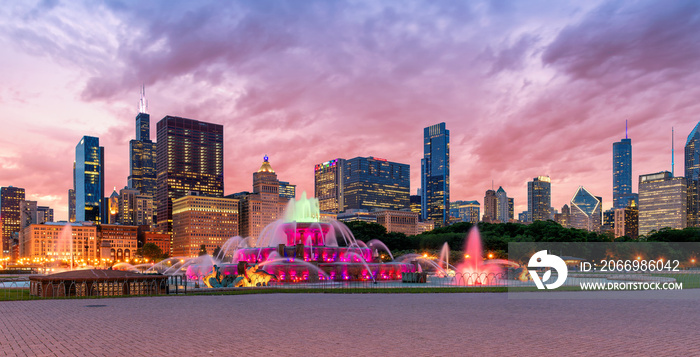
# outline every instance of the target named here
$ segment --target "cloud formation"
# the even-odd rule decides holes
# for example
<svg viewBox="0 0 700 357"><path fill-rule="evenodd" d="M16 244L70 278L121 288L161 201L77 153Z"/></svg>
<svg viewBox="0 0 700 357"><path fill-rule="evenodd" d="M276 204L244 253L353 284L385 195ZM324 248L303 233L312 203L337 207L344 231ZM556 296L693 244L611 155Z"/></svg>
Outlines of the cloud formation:
<svg viewBox="0 0 700 357"><path fill-rule="evenodd" d="M697 99L700 6L688 0L669 3L604 1L597 3L555 4L540 2L422 2L400 3L368 1L173 2L165 1L131 2L111 1L95 8L86 3L48 2L12 5L0 10L0 44L7 44L2 72L18 73L14 92L0 91L4 117L31 123L35 130L8 123L16 135L1 141L0 185L22 186L39 197L59 197L48 203L64 213L74 146L83 135L98 135L107 152L107 188L125 186L128 173L128 141L132 136L139 86L146 84L153 124L167 114L225 124L225 193L247 190L264 154L268 154L280 179L299 184L299 189L313 192L313 165L336 157L375 156L412 165L412 193L418 188L423 127L445 121L451 132L452 199L482 200L492 181L515 198L517 212L526 209L526 181L547 173L553 180L553 207L560 208L581 184L604 199L604 207L611 206L611 144L624 136L624 120L629 118L634 150L634 175L670 169L670 127L675 125L677 133L688 133L700 118ZM43 167L23 146L43 147L53 161ZM62 125L36 109L50 102ZM679 134L676 147L684 144Z"/></svg>

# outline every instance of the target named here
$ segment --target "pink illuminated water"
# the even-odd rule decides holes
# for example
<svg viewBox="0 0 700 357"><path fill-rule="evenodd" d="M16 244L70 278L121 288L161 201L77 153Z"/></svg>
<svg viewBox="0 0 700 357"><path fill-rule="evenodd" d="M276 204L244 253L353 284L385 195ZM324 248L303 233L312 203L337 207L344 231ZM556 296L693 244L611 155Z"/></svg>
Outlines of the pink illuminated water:
<svg viewBox="0 0 700 357"><path fill-rule="evenodd" d="M476 226L469 231L464 251L464 261L457 266L457 273L464 277L463 281L465 285L482 284L488 280L492 280L503 271L501 265L493 261L484 261L483 256L483 249L480 234Z"/></svg>

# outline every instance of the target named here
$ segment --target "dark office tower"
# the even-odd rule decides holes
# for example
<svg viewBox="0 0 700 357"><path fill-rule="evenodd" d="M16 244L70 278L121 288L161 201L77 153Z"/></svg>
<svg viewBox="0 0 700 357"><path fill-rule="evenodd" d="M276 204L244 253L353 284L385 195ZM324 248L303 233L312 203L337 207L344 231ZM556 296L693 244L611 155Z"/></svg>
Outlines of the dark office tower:
<svg viewBox="0 0 700 357"><path fill-rule="evenodd" d="M622 208L627 207L630 195L632 194L632 150L631 139L628 138L626 133L626 137L619 142L613 143L613 208Z"/></svg>
<svg viewBox="0 0 700 357"><path fill-rule="evenodd" d="M69 189L68 194L68 204L69 202L68 209L68 218L69 222L75 222L76 218L76 201L75 190L73 189Z"/></svg>
<svg viewBox="0 0 700 357"><path fill-rule="evenodd" d="M342 188L344 200L343 211L350 209L364 209L368 210L381 209L399 210L410 207L409 197L410 193L410 168L409 164L403 164L372 157L357 157L352 159L345 160L343 171L343 183Z"/></svg>
<svg viewBox="0 0 700 357"><path fill-rule="evenodd" d="M20 203L25 200L25 189L10 186L0 188L0 225L2 232L2 246L3 254L6 258L10 253L11 242L14 234L20 231L21 224Z"/></svg>
<svg viewBox="0 0 700 357"><path fill-rule="evenodd" d="M700 123L698 123L689 135L685 147L685 177L687 181L687 226L692 227L696 227L700 226L700 141ZM641 212L640 219L641 221Z"/></svg>
<svg viewBox="0 0 700 357"><path fill-rule="evenodd" d="M285 198L289 200L294 200L296 197L296 185L294 184L290 184L289 182L281 181L279 183L279 196Z"/></svg>
<svg viewBox="0 0 700 357"><path fill-rule="evenodd" d="M76 147L75 172L76 221L80 222L85 221L89 221L97 223L101 223L101 203L104 197L104 148L99 146L99 138L88 136L84 136L80 141Z"/></svg>
<svg viewBox="0 0 700 357"><path fill-rule="evenodd" d="M498 199L496 195L496 191L492 190L487 190L485 194L484 201L484 212L483 216L482 221L487 222L492 222L497 220L498 214Z"/></svg>
<svg viewBox="0 0 700 357"><path fill-rule="evenodd" d="M158 221L157 226L158 231L166 233L172 233L172 200L185 196L189 192L193 192L202 196L223 197L223 172L224 168L223 157L223 126L180 117L166 116L157 123L157 182L156 196Z"/></svg>
<svg viewBox="0 0 700 357"><path fill-rule="evenodd" d="M411 212L418 213L420 218L421 210L421 196L419 195L410 195L409 199ZM477 219L478 221L478 217L477 215Z"/></svg>
<svg viewBox="0 0 700 357"><path fill-rule="evenodd" d="M156 144L150 140L150 116L147 112L147 105L145 97L145 89L142 88L141 98L139 108L139 112L136 117L136 139L130 141L129 147L130 157L130 174L128 178L128 184L129 188L139 190L141 194L148 195L154 197L156 184Z"/></svg>
<svg viewBox="0 0 700 357"><path fill-rule="evenodd" d="M431 219L435 222L435 227L445 226L449 218L450 189L449 182L450 173L449 164L449 132L444 122L424 128L424 157L421 161L422 213L424 220Z"/></svg>
<svg viewBox="0 0 700 357"><path fill-rule="evenodd" d="M528 213L529 211L528 220L531 222L538 221L545 221L550 219L551 195L551 179L547 176L540 176L533 179L533 181L528 182Z"/></svg>
<svg viewBox="0 0 700 357"><path fill-rule="evenodd" d="M339 213L343 211L344 202L343 195L343 169L345 160L340 158L319 164L315 165L314 174L314 196L318 199L320 211L332 213Z"/></svg>

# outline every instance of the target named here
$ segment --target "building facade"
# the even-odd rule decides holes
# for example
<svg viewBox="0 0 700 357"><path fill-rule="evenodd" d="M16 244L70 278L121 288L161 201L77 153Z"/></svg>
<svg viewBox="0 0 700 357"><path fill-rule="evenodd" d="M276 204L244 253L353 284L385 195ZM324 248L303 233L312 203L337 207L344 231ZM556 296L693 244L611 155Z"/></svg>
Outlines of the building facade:
<svg viewBox="0 0 700 357"><path fill-rule="evenodd" d="M455 218L457 222L469 222L475 224L479 222L480 218L480 203L475 200L471 201L459 201L451 202L450 207L450 216Z"/></svg>
<svg viewBox="0 0 700 357"><path fill-rule="evenodd" d="M402 210L403 211L391 210L380 210L372 213L376 216L376 222L386 228L387 232L395 232L402 233L406 235L415 235L420 233L419 228L419 215L414 212Z"/></svg>
<svg viewBox="0 0 700 357"><path fill-rule="evenodd" d="M170 239L170 235L168 234L148 231L141 233L142 237L141 241L144 245L150 243L154 244L160 248L164 255L168 255L171 250Z"/></svg>
<svg viewBox="0 0 700 357"><path fill-rule="evenodd" d="M574 195L570 202L570 227L595 232L600 232L602 223L602 203L600 199L592 194L582 186L580 186Z"/></svg>
<svg viewBox="0 0 700 357"><path fill-rule="evenodd" d="M498 214L498 199L496 195L496 191L492 190L487 190L485 194L484 201L484 211L482 220L485 222L493 222L497 220Z"/></svg>
<svg viewBox="0 0 700 357"><path fill-rule="evenodd" d="M74 172L76 211L76 222L88 221L97 223L101 223L103 213L101 210L102 203L104 196L104 148L99 145L99 137L84 136L80 141L76 147L75 167Z"/></svg>
<svg viewBox="0 0 700 357"><path fill-rule="evenodd" d="M138 227L134 226L111 224L102 224L97 227L97 234L98 240L97 245L98 249L97 256L108 256L100 251L104 245L106 250L105 242L109 244L109 257L112 262L128 262L133 259L138 248L137 238L138 232Z"/></svg>
<svg viewBox="0 0 700 357"><path fill-rule="evenodd" d="M441 227L446 225L449 219L450 189L449 139L449 133L444 122L424 128L424 156L421 161L422 215L423 220L430 219L434 221L436 226Z"/></svg>
<svg viewBox="0 0 700 357"><path fill-rule="evenodd" d="M319 164L315 165L314 172L314 188L315 196L319 202L319 207L321 212L335 213L336 214L342 212L344 207L343 192L343 169L345 160L340 158Z"/></svg>
<svg viewBox="0 0 700 357"><path fill-rule="evenodd" d="M2 251L4 257L10 256L11 245L13 240L13 235L20 231L21 223L21 202L25 200L25 192L24 188L9 186L0 188L0 230L2 234Z"/></svg>
<svg viewBox="0 0 700 357"><path fill-rule="evenodd" d="M193 257L197 256L203 244L207 251L210 255L217 247L221 247L228 239L239 235L239 214L238 207L239 203L237 199L200 196L193 195L181 197L173 201L173 243L172 248L173 256L186 256Z"/></svg>
<svg viewBox="0 0 700 357"><path fill-rule="evenodd" d="M55 222L49 222L41 224L32 224L24 228L20 241L20 257L27 258L34 263L48 262L52 260L58 260L70 263L72 256L74 265L84 264L89 265L99 265L97 253L97 226L89 222L77 223Z"/></svg>
<svg viewBox="0 0 700 357"><path fill-rule="evenodd" d="M141 194L138 190L125 187L124 189L120 190L118 200L118 207L119 223L125 225L148 226L151 231L155 228L154 215L155 209L152 196L143 194Z"/></svg>
<svg viewBox="0 0 700 357"><path fill-rule="evenodd" d="M625 208L621 208L615 209L615 221L614 226L615 238L626 236L632 239L638 239L639 233L639 211L634 202L631 205Z"/></svg>
<svg viewBox="0 0 700 357"><path fill-rule="evenodd" d="M410 210L419 214L419 217L422 217L421 212L421 196L419 195L410 195L409 200Z"/></svg>
<svg viewBox="0 0 700 357"><path fill-rule="evenodd" d="M296 185L284 181L280 181L279 184L279 193L280 197L286 198L288 200L295 200L296 198Z"/></svg>
<svg viewBox="0 0 700 357"><path fill-rule="evenodd" d="M528 216L527 218L529 222L539 221L545 221L550 219L551 199L551 181L549 176L538 176L528 183Z"/></svg>
<svg viewBox="0 0 700 357"><path fill-rule="evenodd" d="M496 203L496 219L501 222L505 223L510 221L513 217L513 199L508 197L506 191L500 186L495 195L497 200Z"/></svg>
<svg viewBox="0 0 700 357"><path fill-rule="evenodd" d="M690 133L687 139L685 147L684 170L687 187L687 226L694 227L700 227L700 121ZM640 211L641 209L641 201L640 203Z"/></svg>
<svg viewBox="0 0 700 357"><path fill-rule="evenodd" d="M343 211L350 209L364 209L369 210L382 209L397 210L409 208L410 184L410 168L409 164L403 164L372 157L357 157L344 161L342 193L343 199Z"/></svg>
<svg viewBox="0 0 700 357"><path fill-rule="evenodd" d="M156 183L157 187L155 204L157 211L157 231L165 233L172 233L172 201L186 195L190 192L195 192L203 196L216 197L222 197L224 189L223 178L224 163L223 158L223 126L180 117L166 116L157 123L157 151L156 155L157 169Z"/></svg>
<svg viewBox="0 0 700 357"><path fill-rule="evenodd" d="M687 185L685 177L673 177L670 172L666 171L657 173L639 176L639 235L646 235L655 230L659 230L665 228L681 229L687 227Z"/></svg>

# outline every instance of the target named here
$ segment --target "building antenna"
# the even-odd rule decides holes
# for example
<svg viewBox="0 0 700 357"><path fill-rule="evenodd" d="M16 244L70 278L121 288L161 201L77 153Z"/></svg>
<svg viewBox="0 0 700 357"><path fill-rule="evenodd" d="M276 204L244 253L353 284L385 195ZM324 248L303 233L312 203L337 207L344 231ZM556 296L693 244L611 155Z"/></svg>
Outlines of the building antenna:
<svg viewBox="0 0 700 357"><path fill-rule="evenodd" d="M672 126L672 169L671 174L672 172L672 177L674 177L674 168L675 164L674 149L674 129Z"/></svg>
<svg viewBox="0 0 700 357"><path fill-rule="evenodd" d="M141 93L140 94L139 109L139 113L147 113L148 109L148 105L147 101L145 97L145 85L142 85Z"/></svg>
<svg viewBox="0 0 700 357"><path fill-rule="evenodd" d="M625 139L628 139L628 121L626 118L625 133Z"/></svg>

